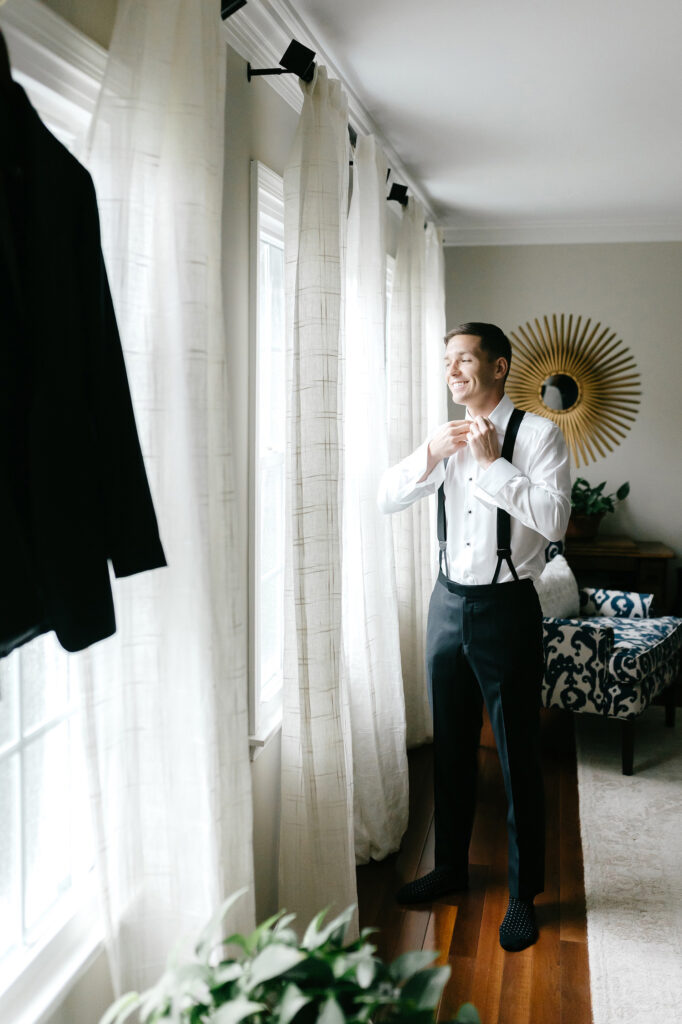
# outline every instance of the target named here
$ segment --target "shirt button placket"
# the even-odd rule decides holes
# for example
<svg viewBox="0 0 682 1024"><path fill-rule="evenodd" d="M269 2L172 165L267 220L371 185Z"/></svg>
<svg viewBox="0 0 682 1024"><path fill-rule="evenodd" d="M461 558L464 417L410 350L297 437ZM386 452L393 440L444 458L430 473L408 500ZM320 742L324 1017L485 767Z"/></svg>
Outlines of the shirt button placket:
<svg viewBox="0 0 682 1024"><path fill-rule="evenodd" d="M465 508L465 524L467 523L467 514L471 513L471 508ZM465 542L465 547L468 549L471 549L471 543L468 539ZM468 483L471 484L473 479L470 475L468 478ZM471 499L467 488L467 502ZM468 532L468 526L465 525L465 528ZM471 556L471 551L469 550L468 554ZM466 575L467 577L471 574L467 573ZM469 558L469 566L470 564L470 556Z"/></svg>

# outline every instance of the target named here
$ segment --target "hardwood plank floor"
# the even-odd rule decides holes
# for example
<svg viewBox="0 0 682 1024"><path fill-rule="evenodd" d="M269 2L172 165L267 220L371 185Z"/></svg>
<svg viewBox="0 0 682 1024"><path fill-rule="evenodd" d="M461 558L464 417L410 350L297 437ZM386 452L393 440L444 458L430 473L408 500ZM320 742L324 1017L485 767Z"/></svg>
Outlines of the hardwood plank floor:
<svg viewBox="0 0 682 1024"><path fill-rule="evenodd" d="M379 928L374 940L382 957L389 960L410 949L431 949L439 952L438 962L451 964L451 976L442 998L437 1019L451 1021L462 1002L473 1002L484 1024L591 1024L585 908L572 716L561 712L542 711L542 741L547 821L546 890L536 901L540 938L536 945L520 953L506 954L499 945L498 929L507 904L506 863L506 803L500 767L489 723L485 721L481 739L478 807L470 851L470 890L422 907L405 909L395 904L394 892L402 884L433 868L433 819L431 747L410 751L410 824L399 852L380 863L372 862L357 869L360 925Z"/></svg>

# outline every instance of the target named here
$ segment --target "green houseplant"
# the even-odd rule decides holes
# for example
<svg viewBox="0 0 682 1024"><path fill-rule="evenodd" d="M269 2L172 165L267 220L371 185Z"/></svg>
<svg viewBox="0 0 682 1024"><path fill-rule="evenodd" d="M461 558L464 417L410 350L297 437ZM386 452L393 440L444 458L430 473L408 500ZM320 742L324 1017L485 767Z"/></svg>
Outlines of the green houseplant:
<svg viewBox="0 0 682 1024"><path fill-rule="evenodd" d="M587 539L595 536L602 518L606 513L615 511L616 503L625 499L629 493L630 487L629 482L623 483L616 492L606 495L604 491L606 485L605 481L593 488L586 479L577 477L572 486L571 497L571 516L567 533L568 537Z"/></svg>
<svg viewBox="0 0 682 1024"><path fill-rule="evenodd" d="M388 966L382 962L368 938L373 930L365 929L356 941L344 942L354 910L352 906L332 921L324 924L325 910L312 921L301 940L291 926L294 915L281 912L260 925L248 937L237 934L215 941L224 915L243 890L229 898L201 936L193 960L170 964L158 983L145 993L129 993L115 1002L99 1024L172 1022L176 1024L371 1024L433 1024L437 1005L451 968L429 966L439 954L425 951L405 953ZM473 1005L464 1004L454 1019L461 1024L481 1024Z"/></svg>

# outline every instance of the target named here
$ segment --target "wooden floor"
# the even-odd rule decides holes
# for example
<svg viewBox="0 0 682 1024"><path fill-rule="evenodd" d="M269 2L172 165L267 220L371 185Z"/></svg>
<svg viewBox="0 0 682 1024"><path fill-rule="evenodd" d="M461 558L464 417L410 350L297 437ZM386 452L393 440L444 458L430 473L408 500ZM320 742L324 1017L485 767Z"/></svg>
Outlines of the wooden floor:
<svg viewBox="0 0 682 1024"><path fill-rule="evenodd" d="M389 962L404 951L424 948L439 951L439 963L450 963L452 972L437 1015L440 1021L452 1020L463 1001L476 1005L483 1024L591 1024L582 859L572 718L567 712L544 711L542 721L542 738L547 817L546 889L535 901L541 937L536 945L520 953L506 953L500 948L498 930L507 904L505 799L502 778L490 726L486 720L481 740L478 808L470 852L470 890L417 909L400 908L393 899L397 887L433 868L433 819L431 747L424 747L410 752L410 822L399 854L358 868L358 885L360 925L380 928L374 939L380 955Z"/></svg>

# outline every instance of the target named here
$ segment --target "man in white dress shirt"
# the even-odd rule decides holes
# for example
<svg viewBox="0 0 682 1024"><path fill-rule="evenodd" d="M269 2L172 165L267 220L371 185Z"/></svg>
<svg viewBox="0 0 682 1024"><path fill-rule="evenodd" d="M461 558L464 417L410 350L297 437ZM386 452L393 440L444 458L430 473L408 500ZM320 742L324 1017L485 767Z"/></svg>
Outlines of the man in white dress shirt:
<svg viewBox="0 0 682 1024"><path fill-rule="evenodd" d="M499 328L482 322L460 325L445 336L445 373L454 403L466 406L466 418L441 425L421 447L383 475L378 502L383 512L395 513L440 489L446 515L440 515L441 569L430 603L427 631L427 672L434 731L435 870L398 890L397 900L407 904L429 901L468 886L468 851L475 809L478 749L484 701L494 730L507 795L509 905L500 929L500 944L509 951L521 950L538 939L533 900L544 887L544 803L538 746L540 691L544 665L540 606L533 583L543 570L547 541L563 537L570 512L570 479L568 453L560 430L549 419L516 410L504 390L511 359L511 343Z"/></svg>

